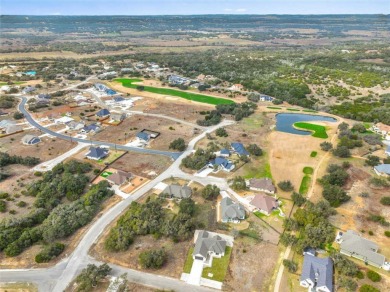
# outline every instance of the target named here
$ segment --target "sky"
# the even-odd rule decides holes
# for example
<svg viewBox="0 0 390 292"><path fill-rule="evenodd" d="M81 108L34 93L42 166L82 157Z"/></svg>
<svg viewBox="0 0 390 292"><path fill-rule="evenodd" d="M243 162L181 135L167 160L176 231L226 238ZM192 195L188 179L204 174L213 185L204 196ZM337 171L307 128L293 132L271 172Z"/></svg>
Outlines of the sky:
<svg viewBox="0 0 390 292"><path fill-rule="evenodd" d="M390 0L0 0L0 14L3 15L180 15L203 14L390 14Z"/></svg>

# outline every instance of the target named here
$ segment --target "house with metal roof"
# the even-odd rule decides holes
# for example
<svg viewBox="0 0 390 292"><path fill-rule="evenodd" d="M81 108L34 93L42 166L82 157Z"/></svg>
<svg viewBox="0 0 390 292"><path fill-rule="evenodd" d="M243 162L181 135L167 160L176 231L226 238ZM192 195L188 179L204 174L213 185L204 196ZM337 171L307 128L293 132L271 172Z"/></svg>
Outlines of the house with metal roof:
<svg viewBox="0 0 390 292"><path fill-rule="evenodd" d="M239 203L237 203L232 200L228 197L226 197L221 200L220 204L221 216L221 221L225 223L231 222L235 223L239 223L240 221L245 219L245 210L243 206Z"/></svg>
<svg viewBox="0 0 390 292"><path fill-rule="evenodd" d="M244 155L249 156L249 153L245 148L242 143L234 142L232 143L231 144L232 150L240 156Z"/></svg>
<svg viewBox="0 0 390 292"><path fill-rule="evenodd" d="M84 126L80 131L80 133L86 133L84 134L93 133L98 133L101 129L101 127L95 123L93 124L91 124L87 126Z"/></svg>
<svg viewBox="0 0 390 292"><path fill-rule="evenodd" d="M137 138L145 142L148 142L149 141L151 137L148 133L144 132L140 131L142 132L138 132L136 135Z"/></svg>
<svg viewBox="0 0 390 292"><path fill-rule="evenodd" d="M161 195L172 199L179 199L190 198L192 194L192 190L190 187L186 186L181 186L177 184L171 184L173 185L169 185L162 191Z"/></svg>
<svg viewBox="0 0 390 292"><path fill-rule="evenodd" d="M36 88L32 86L27 86L22 90L22 94L23 92L24 94L32 92L36 90Z"/></svg>
<svg viewBox="0 0 390 292"><path fill-rule="evenodd" d="M225 239L223 239L220 235L203 230L198 232L198 233L195 239L195 246L192 255L194 260L199 260L203 261L204 265L208 266L212 266L212 261L213 257L220 258L225 255L225 251L227 243Z"/></svg>
<svg viewBox="0 0 390 292"><path fill-rule="evenodd" d="M84 128L85 126L85 124L83 122L71 121L67 123L66 122L66 126L71 130L78 131Z"/></svg>
<svg viewBox="0 0 390 292"><path fill-rule="evenodd" d="M26 135L22 138L22 143L25 145L34 145L40 142L41 142L40 138L34 135L28 134Z"/></svg>
<svg viewBox="0 0 390 292"><path fill-rule="evenodd" d="M104 117L108 117L110 114L109 110L107 109L102 109L96 113L96 116L101 118Z"/></svg>
<svg viewBox="0 0 390 292"><path fill-rule="evenodd" d="M15 121L9 120L3 120L1 121L0 122L0 128L6 129L5 128L10 125L15 125L16 123Z"/></svg>
<svg viewBox="0 0 390 292"><path fill-rule="evenodd" d="M210 161L208 165L213 168L224 171L229 172L234 169L235 165L233 163L226 159L222 157L216 157L216 158Z"/></svg>
<svg viewBox="0 0 390 292"><path fill-rule="evenodd" d="M221 149L217 154L217 156L226 157L230 157L231 153L229 149L223 148L225 149Z"/></svg>
<svg viewBox="0 0 390 292"><path fill-rule="evenodd" d="M99 160L105 158L108 154L109 150L107 149L102 148L98 147L90 147L89 151L86 155L85 154L86 158L93 160Z"/></svg>
<svg viewBox="0 0 390 292"><path fill-rule="evenodd" d="M38 100L47 100L51 99L51 96L48 94L40 94L36 97L38 97Z"/></svg>
<svg viewBox="0 0 390 292"><path fill-rule="evenodd" d="M319 258L308 253L304 254L304 260L300 280L300 284L302 287L309 288L309 291L326 292L333 292L333 262L330 257L324 258Z"/></svg>
<svg viewBox="0 0 390 292"><path fill-rule="evenodd" d="M122 113L111 113L110 118L111 121L119 122L123 121L126 117L126 114Z"/></svg>
<svg viewBox="0 0 390 292"><path fill-rule="evenodd" d="M259 179L254 178L247 180L247 185L251 190L264 192L268 193L273 194L276 192L276 189L271 179L269 178L263 178Z"/></svg>
<svg viewBox="0 0 390 292"><path fill-rule="evenodd" d="M377 175L384 176L390 176L390 164L380 164L382 165L378 165L374 167L374 171L375 171Z"/></svg>
<svg viewBox="0 0 390 292"><path fill-rule="evenodd" d="M385 256L379 253L378 252L379 246L374 242L364 238L356 232L352 230L347 230L347 232L343 233L339 241L340 243L340 252L345 255L359 259L363 261L367 264L372 265L379 268L383 267L385 263Z"/></svg>
<svg viewBox="0 0 390 292"><path fill-rule="evenodd" d="M279 207L279 203L277 199L273 197L263 194L257 194L251 201L250 203L255 209L256 210L267 215L270 215L272 211L277 209Z"/></svg>

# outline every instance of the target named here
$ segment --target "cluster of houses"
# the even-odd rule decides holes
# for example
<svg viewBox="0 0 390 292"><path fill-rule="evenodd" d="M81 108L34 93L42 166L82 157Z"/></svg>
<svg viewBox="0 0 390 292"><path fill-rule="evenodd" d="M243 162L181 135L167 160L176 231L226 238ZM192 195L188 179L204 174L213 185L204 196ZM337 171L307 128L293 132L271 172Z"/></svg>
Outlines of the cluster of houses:
<svg viewBox="0 0 390 292"><path fill-rule="evenodd" d="M374 124L371 128L372 131L380 135L386 140L390 140L390 126L382 123L376 123L378 124Z"/></svg>
<svg viewBox="0 0 390 292"><path fill-rule="evenodd" d="M105 72L101 74L98 75L98 78L101 79L109 79L114 78L118 76L118 73L115 71L108 71L110 72Z"/></svg>
<svg viewBox="0 0 390 292"><path fill-rule="evenodd" d="M239 156L249 156L249 152L247 151L242 143L234 142L235 143L231 143L231 148L230 150L226 148L222 149L219 151L215 153L217 158L210 160L206 166L215 170L216 171L223 170L221 171L231 172L235 167L234 163L230 160L228 159L232 154L233 153L237 154Z"/></svg>
<svg viewBox="0 0 390 292"><path fill-rule="evenodd" d="M94 87L98 92L104 93L108 95L113 95L117 94L117 92L108 87L101 83L96 83L95 82Z"/></svg>

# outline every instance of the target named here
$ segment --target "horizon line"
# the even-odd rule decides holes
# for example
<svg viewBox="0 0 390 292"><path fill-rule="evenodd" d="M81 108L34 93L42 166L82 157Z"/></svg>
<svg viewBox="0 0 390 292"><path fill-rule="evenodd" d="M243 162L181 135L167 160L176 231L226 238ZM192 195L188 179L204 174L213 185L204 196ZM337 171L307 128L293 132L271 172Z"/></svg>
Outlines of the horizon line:
<svg viewBox="0 0 390 292"><path fill-rule="evenodd" d="M320 16L329 15L333 16L350 15L373 15L390 16L390 13L313 13L295 14L273 13L267 14L233 13L222 13L200 14L59 14L54 13L52 14L0 14L0 17L7 16L215 16L219 15L226 16L315 16L322 15Z"/></svg>

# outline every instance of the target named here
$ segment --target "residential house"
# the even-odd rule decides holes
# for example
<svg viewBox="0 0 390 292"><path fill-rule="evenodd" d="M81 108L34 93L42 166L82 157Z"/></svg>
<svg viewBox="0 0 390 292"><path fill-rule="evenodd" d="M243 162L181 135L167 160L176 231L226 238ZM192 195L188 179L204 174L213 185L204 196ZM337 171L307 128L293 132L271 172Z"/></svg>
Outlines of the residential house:
<svg viewBox="0 0 390 292"><path fill-rule="evenodd" d="M100 118L104 118L109 116L110 114L109 110L107 109L102 109L96 113L96 116Z"/></svg>
<svg viewBox="0 0 390 292"><path fill-rule="evenodd" d="M106 72L99 75L98 76L99 79L108 79L112 78L117 77L117 72L115 71L109 71L111 72Z"/></svg>
<svg viewBox="0 0 390 292"><path fill-rule="evenodd" d="M170 75L168 79L169 83L175 85L188 85L191 81L190 79L176 75Z"/></svg>
<svg viewBox="0 0 390 292"><path fill-rule="evenodd" d="M86 155L85 154L86 158L93 160L99 160L105 158L108 154L109 150L104 148L96 147L90 147L89 151Z"/></svg>
<svg viewBox="0 0 390 292"><path fill-rule="evenodd" d="M385 256L379 253L378 252L379 246L374 242L369 240L362 237L356 232L352 230L347 230L347 232L343 233L339 241L340 243L340 253L352 257L359 259L363 261L367 264L372 265L379 268L383 267L385 263Z"/></svg>
<svg viewBox="0 0 390 292"><path fill-rule="evenodd" d="M78 131L84 128L85 126L85 124L83 122L71 121L67 123L66 122L67 127L71 130L76 131Z"/></svg>
<svg viewBox="0 0 390 292"><path fill-rule="evenodd" d="M375 132L381 135L382 135L383 138L387 140L390 140L390 126L382 123L378 123L374 125L373 125L371 129Z"/></svg>
<svg viewBox="0 0 390 292"><path fill-rule="evenodd" d="M217 156L226 157L230 157L231 153L228 149L224 148L225 149L221 149L218 153L217 151Z"/></svg>
<svg viewBox="0 0 390 292"><path fill-rule="evenodd" d="M56 119L53 121L57 124L66 124L70 122L74 121L74 119L67 116L63 116L63 117Z"/></svg>
<svg viewBox="0 0 390 292"><path fill-rule="evenodd" d="M111 113L110 117L111 121L121 122L122 121L126 118L126 114L122 113Z"/></svg>
<svg viewBox="0 0 390 292"><path fill-rule="evenodd" d="M265 101L269 102L273 101L274 98L267 95L260 95L260 101Z"/></svg>
<svg viewBox="0 0 390 292"><path fill-rule="evenodd" d="M26 86L22 91L23 94L26 94L32 92L36 90L36 88L32 86Z"/></svg>
<svg viewBox="0 0 390 292"><path fill-rule="evenodd" d="M250 204L256 208L256 210L261 212L267 215L270 215L272 211L277 209L279 207L279 203L277 199L273 197L263 194L258 194L251 200Z"/></svg>
<svg viewBox="0 0 390 292"><path fill-rule="evenodd" d="M125 100L122 96L116 96L113 98L114 102L119 103Z"/></svg>
<svg viewBox="0 0 390 292"><path fill-rule="evenodd" d="M233 85L229 88L229 89L233 91L242 91L244 87L242 86L244 85L239 84L235 84Z"/></svg>
<svg viewBox="0 0 390 292"><path fill-rule="evenodd" d="M122 68L121 71L123 73L129 73L134 71L134 69L132 68Z"/></svg>
<svg viewBox="0 0 390 292"><path fill-rule="evenodd" d="M138 132L136 135L136 137L142 141L146 142L150 142L149 141L151 137L148 133L144 132L140 131L142 132Z"/></svg>
<svg viewBox="0 0 390 292"><path fill-rule="evenodd" d="M210 161L208 165L208 166L213 168L215 169L222 170L228 172L229 172L234 169L235 165L233 163L226 159L222 157L216 157L216 158Z"/></svg>
<svg viewBox="0 0 390 292"><path fill-rule="evenodd" d="M23 130L21 126L14 124L10 124L5 127L5 133L7 134L11 134L15 133L20 132Z"/></svg>
<svg viewBox="0 0 390 292"><path fill-rule="evenodd" d="M107 177L107 181L114 185L116 185L120 186L130 181L132 177L132 175L131 173L120 170L117 171L117 172Z"/></svg>
<svg viewBox="0 0 390 292"><path fill-rule="evenodd" d="M181 186L176 184L172 184L172 185L167 186L162 192L161 194L172 199L179 199L190 198L192 194L192 190L190 187L186 186Z"/></svg>
<svg viewBox="0 0 390 292"><path fill-rule="evenodd" d="M323 258L319 258L306 252L304 256L304 260L300 280L300 285L306 288L309 288L309 291L326 292L333 292L333 262L330 257Z"/></svg>
<svg viewBox="0 0 390 292"><path fill-rule="evenodd" d="M43 100L49 101L51 98L52 97L48 94L38 94L37 99L38 97L38 101Z"/></svg>
<svg viewBox="0 0 390 292"><path fill-rule="evenodd" d="M92 133L94 134L100 132L101 128L99 125L95 124L91 124L87 126L84 126L80 131L80 133L87 134Z"/></svg>
<svg viewBox="0 0 390 292"><path fill-rule="evenodd" d="M4 92L9 92L11 88L9 85L4 85L0 87L0 90Z"/></svg>
<svg viewBox="0 0 390 292"><path fill-rule="evenodd" d="M249 153L245 148L242 143L234 142L232 143L231 144L232 150L240 156L244 155L249 156Z"/></svg>
<svg viewBox="0 0 390 292"><path fill-rule="evenodd" d="M26 135L22 138L22 143L25 145L34 145L40 142L41 142L40 138L34 135L28 134Z"/></svg>
<svg viewBox="0 0 390 292"><path fill-rule="evenodd" d="M264 192L268 193L273 194L276 192L276 189L271 179L269 178L263 178L259 179L253 178L247 181L247 185L251 190Z"/></svg>
<svg viewBox="0 0 390 292"><path fill-rule="evenodd" d="M384 176L390 176L390 164L381 164L379 165L378 165L374 167L374 171L375 171L377 175Z"/></svg>
<svg viewBox="0 0 390 292"><path fill-rule="evenodd" d="M3 120L1 121L0 122L0 128L6 129L5 128L10 125L15 125L16 123L15 121L9 120Z"/></svg>
<svg viewBox="0 0 390 292"><path fill-rule="evenodd" d="M229 197L226 197L221 200L220 204L221 210L221 221L225 223L230 222L237 223L241 222L239 221L245 219L245 210L243 206L239 203L236 203L232 201Z"/></svg>
<svg viewBox="0 0 390 292"><path fill-rule="evenodd" d="M106 94L111 95L111 96L117 94L117 92L115 90L111 89L107 89L106 92Z"/></svg>
<svg viewBox="0 0 390 292"><path fill-rule="evenodd" d="M213 258L220 258L225 255L225 251L227 244L226 240L221 237L220 235L203 230L202 230L195 234L195 246L192 255L194 260L200 260L207 266L211 267Z"/></svg>
<svg viewBox="0 0 390 292"><path fill-rule="evenodd" d="M104 84L99 83L95 83L94 85L95 89L99 91L100 92L104 92L108 89L107 88Z"/></svg>

